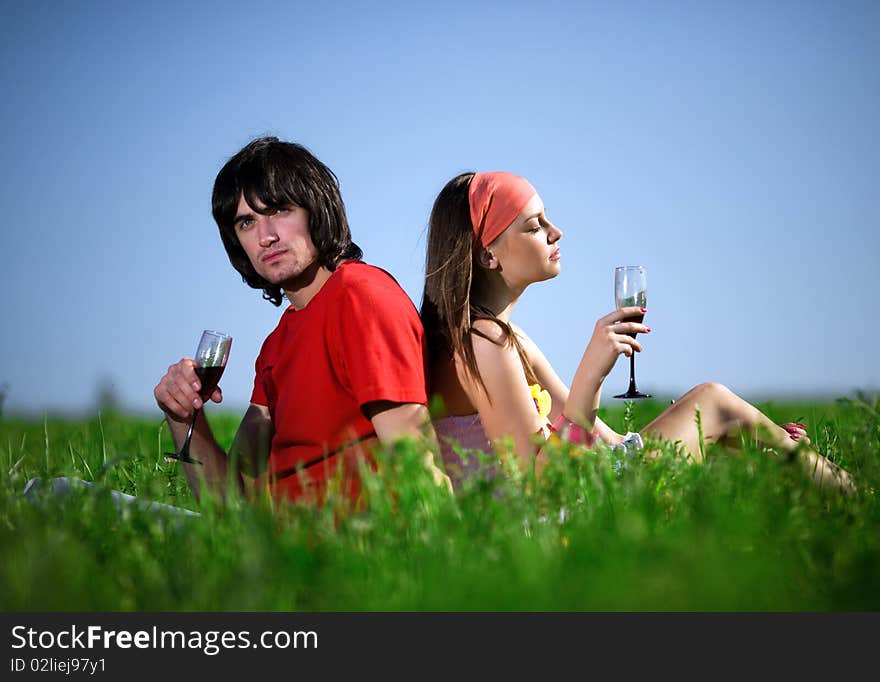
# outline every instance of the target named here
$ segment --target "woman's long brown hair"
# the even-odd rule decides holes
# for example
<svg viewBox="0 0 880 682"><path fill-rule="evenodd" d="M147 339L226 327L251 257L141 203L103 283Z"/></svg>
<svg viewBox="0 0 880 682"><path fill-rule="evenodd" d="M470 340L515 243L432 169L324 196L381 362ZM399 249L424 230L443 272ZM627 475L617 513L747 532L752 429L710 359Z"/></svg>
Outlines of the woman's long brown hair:
<svg viewBox="0 0 880 682"><path fill-rule="evenodd" d="M503 332L503 344L515 346L522 363L528 383L537 383L537 379L519 340L509 324L497 318L493 312L473 301L472 294L475 287L479 288L483 277L483 268L477 263L479 255L471 221L468 191L474 173L468 172L457 176L448 182L435 200L430 217L427 247L425 283L420 312L427 337L431 365L439 356L463 358L467 372L485 392L486 388L476 363L472 340L472 334L491 340L487 335L473 327L474 320L483 319L489 320L497 324Z"/></svg>

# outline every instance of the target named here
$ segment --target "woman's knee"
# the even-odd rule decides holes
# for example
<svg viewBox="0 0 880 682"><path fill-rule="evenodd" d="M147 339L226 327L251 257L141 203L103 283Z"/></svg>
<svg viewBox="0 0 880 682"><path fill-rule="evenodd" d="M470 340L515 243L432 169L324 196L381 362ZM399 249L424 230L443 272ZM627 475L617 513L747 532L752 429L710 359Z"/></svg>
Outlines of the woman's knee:
<svg viewBox="0 0 880 682"><path fill-rule="evenodd" d="M700 384L691 390L691 403L701 409L708 415L717 415L719 420L725 422L734 421L739 422L748 421L748 415L743 411L743 401L726 386L718 382L709 381Z"/></svg>
<svg viewBox="0 0 880 682"><path fill-rule="evenodd" d="M685 394L682 399L689 397L696 401L713 402L728 401L734 394L724 385L718 382L708 381L700 384L694 387Z"/></svg>
<svg viewBox="0 0 880 682"><path fill-rule="evenodd" d="M709 381L701 384L696 387L699 392L705 395L706 394L720 398L726 399L734 395L732 391L726 386L718 382Z"/></svg>

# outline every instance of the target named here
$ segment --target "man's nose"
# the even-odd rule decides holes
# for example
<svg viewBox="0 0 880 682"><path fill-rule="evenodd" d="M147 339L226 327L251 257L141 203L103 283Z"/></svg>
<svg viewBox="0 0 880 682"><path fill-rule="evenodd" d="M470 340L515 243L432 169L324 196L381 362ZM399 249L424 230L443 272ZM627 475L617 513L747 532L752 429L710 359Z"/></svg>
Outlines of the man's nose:
<svg viewBox="0 0 880 682"><path fill-rule="evenodd" d="M278 240L278 237L274 227L273 221L269 220L269 216L260 216L257 221L257 227L260 245L264 247L269 246Z"/></svg>

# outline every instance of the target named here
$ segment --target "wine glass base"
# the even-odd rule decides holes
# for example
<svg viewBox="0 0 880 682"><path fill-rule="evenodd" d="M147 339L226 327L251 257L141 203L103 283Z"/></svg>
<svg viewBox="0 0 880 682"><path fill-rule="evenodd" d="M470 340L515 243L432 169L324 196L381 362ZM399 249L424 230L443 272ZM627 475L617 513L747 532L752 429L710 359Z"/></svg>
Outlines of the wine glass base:
<svg viewBox="0 0 880 682"><path fill-rule="evenodd" d="M613 396L616 399L644 399L654 397L650 394L645 394L637 391L633 392L629 392Z"/></svg>
<svg viewBox="0 0 880 682"><path fill-rule="evenodd" d="M202 465L203 463L188 456L175 453L166 452L164 457L178 460L182 462Z"/></svg>

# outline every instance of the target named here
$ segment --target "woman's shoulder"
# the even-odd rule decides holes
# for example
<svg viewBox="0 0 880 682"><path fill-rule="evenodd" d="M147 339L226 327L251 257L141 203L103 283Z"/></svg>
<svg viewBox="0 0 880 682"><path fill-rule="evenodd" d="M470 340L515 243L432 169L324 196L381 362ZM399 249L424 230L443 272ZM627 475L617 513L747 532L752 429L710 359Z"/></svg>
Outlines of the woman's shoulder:
<svg viewBox="0 0 880 682"><path fill-rule="evenodd" d="M472 327L471 342L476 362L482 374L491 368L518 367L520 361L515 347L510 341L510 329L496 321L488 319L478 319L473 322Z"/></svg>
<svg viewBox="0 0 880 682"><path fill-rule="evenodd" d="M522 338L528 338L528 336L524 330L517 324L510 320L509 325L512 331Z"/></svg>
<svg viewBox="0 0 880 682"><path fill-rule="evenodd" d="M525 348L528 349L532 347L536 347L535 343L525 331L522 327L510 321L510 328L516 335Z"/></svg>
<svg viewBox="0 0 880 682"><path fill-rule="evenodd" d="M472 322L471 329L472 331L471 336L475 351L478 343L487 342L497 346L502 345L506 345L509 339L510 327L506 325L499 320L488 318L478 318Z"/></svg>

